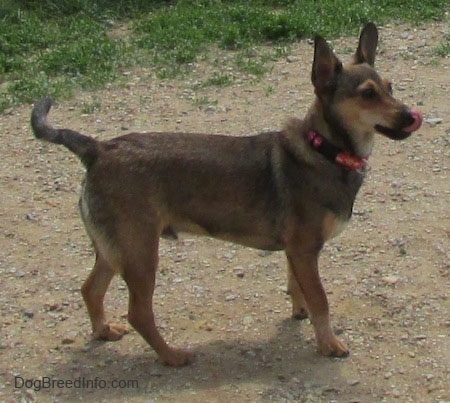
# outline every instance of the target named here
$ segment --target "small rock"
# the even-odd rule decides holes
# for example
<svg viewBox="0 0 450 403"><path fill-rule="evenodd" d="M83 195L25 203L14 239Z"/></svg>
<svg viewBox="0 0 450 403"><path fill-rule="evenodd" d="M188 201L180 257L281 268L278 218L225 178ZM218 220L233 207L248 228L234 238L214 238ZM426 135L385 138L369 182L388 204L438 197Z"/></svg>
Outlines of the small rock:
<svg viewBox="0 0 450 403"><path fill-rule="evenodd" d="M48 311L52 312L57 311L62 311L62 309L63 309L61 305L57 303L45 303L44 306L44 308Z"/></svg>
<svg viewBox="0 0 450 403"><path fill-rule="evenodd" d="M244 276L244 269L240 266L239 266L235 268L234 271L235 272L237 277L239 278L243 278Z"/></svg>
<svg viewBox="0 0 450 403"><path fill-rule="evenodd" d="M23 278L25 276L25 272L24 272L20 270L19 270L15 273L15 277L19 278Z"/></svg>
<svg viewBox="0 0 450 403"><path fill-rule="evenodd" d="M399 281L399 277L395 276L385 276L387 277L382 277L382 281L390 285L394 285Z"/></svg>
<svg viewBox="0 0 450 403"><path fill-rule="evenodd" d="M426 117L425 122L433 126L434 125L435 125L439 124L443 122L443 119L441 118L427 118Z"/></svg>
<svg viewBox="0 0 450 403"><path fill-rule="evenodd" d="M37 219L36 215L35 215L31 213L27 213L25 216L26 220L34 222L35 221L37 221Z"/></svg>
<svg viewBox="0 0 450 403"><path fill-rule="evenodd" d="M62 344L65 345L73 344L75 341L75 337L69 336L67 336L62 339Z"/></svg>
<svg viewBox="0 0 450 403"><path fill-rule="evenodd" d="M360 384L360 380L356 379L355 380L351 380L347 383L351 386L355 386L359 384Z"/></svg>
<svg viewBox="0 0 450 403"><path fill-rule="evenodd" d="M384 379L390 379L392 376L393 375L392 372L386 372L384 375Z"/></svg>
<svg viewBox="0 0 450 403"><path fill-rule="evenodd" d="M258 252L258 256L262 257L266 257L269 256L274 252L265 250L261 250L259 251Z"/></svg>
<svg viewBox="0 0 450 403"><path fill-rule="evenodd" d="M326 386L322 389L322 393L325 394L333 393L334 394L338 394L340 393L340 389L336 387L332 386Z"/></svg>
<svg viewBox="0 0 450 403"><path fill-rule="evenodd" d="M391 182L391 187L393 188L397 188L397 189L402 187L405 183L405 181L397 179Z"/></svg>
<svg viewBox="0 0 450 403"><path fill-rule="evenodd" d="M393 397L396 398L400 398L401 396L401 392L399 390L395 389L392 392Z"/></svg>
<svg viewBox="0 0 450 403"><path fill-rule="evenodd" d="M155 367L151 369L149 374L151 375L149 376L158 377L162 377L163 375L163 374L159 368Z"/></svg>
<svg viewBox="0 0 450 403"><path fill-rule="evenodd" d="M237 299L237 295L230 294L230 295L225 296L225 301L233 301L233 300Z"/></svg>
<svg viewBox="0 0 450 403"><path fill-rule="evenodd" d="M28 318L33 318L34 316L34 312L30 310L24 310L23 313L24 316Z"/></svg>
<svg viewBox="0 0 450 403"><path fill-rule="evenodd" d="M335 327L335 333L336 335L340 335L344 334L344 329L341 327Z"/></svg>

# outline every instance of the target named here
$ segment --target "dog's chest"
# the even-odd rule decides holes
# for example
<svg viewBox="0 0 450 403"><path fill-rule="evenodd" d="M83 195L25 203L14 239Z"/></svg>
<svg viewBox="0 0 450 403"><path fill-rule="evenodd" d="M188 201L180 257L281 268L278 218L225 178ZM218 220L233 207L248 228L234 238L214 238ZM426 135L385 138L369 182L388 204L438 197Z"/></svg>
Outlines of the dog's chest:
<svg viewBox="0 0 450 403"><path fill-rule="evenodd" d="M325 216L323 221L322 228L322 232L323 240L326 241L335 237L341 233L345 228L348 224L349 218L345 218L338 216L332 212L328 212Z"/></svg>

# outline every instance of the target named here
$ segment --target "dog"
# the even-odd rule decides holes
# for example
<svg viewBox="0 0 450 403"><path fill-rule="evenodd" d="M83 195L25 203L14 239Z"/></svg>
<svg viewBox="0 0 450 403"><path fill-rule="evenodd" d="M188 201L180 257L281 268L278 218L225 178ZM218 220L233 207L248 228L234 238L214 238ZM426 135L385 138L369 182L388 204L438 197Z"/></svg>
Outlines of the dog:
<svg viewBox="0 0 450 403"><path fill-rule="evenodd" d="M292 300L292 316L299 319L309 318L314 328L319 353L325 356L344 357L350 353L347 347L334 333L330 321L328 301L318 272L318 257L325 242L341 232L351 217L355 198L364 179L376 132L395 140L404 140L420 127L423 119L419 110L409 108L393 97L391 83L380 77L374 67L379 32L372 22L363 27L352 62L344 67L322 36L315 36L311 79L316 98L303 120L291 118L282 130L241 137L185 133L130 133L103 142L72 130L53 128L46 120L53 101L48 97L37 102L32 110L31 125L36 138L63 145L78 156L86 168L79 204L81 216L96 253L95 266L81 289L92 324L93 338L111 341L121 339L128 331L128 327L106 323L103 301L109 284L115 274L121 274L129 290L128 321L156 352L161 363L176 367L188 364L192 358L192 352L168 346L156 326L152 303L158 260L159 237L176 238L180 231L213 237L262 250L285 251L288 269L288 291Z"/></svg>

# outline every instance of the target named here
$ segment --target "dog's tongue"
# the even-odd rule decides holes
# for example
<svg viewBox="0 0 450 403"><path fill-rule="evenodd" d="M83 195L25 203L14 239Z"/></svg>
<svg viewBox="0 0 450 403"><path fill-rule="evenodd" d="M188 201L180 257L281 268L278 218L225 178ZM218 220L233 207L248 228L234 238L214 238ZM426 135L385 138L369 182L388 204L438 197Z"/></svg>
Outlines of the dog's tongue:
<svg viewBox="0 0 450 403"><path fill-rule="evenodd" d="M412 124L402 129L405 132L411 133L419 129L421 125L423 120L422 113L417 109L412 109L410 112L412 117L414 120Z"/></svg>

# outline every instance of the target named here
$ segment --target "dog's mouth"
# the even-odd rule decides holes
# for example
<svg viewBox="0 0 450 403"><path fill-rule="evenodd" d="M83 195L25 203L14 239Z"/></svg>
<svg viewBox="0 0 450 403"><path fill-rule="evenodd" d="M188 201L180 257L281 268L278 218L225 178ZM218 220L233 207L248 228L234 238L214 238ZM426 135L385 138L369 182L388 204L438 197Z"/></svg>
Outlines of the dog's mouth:
<svg viewBox="0 0 450 403"><path fill-rule="evenodd" d="M423 119L422 114L418 109L413 109L405 113L403 120L403 124L400 129L395 129L376 124L374 128L376 131L394 140L401 140L405 139L410 136L413 132L417 130L421 127Z"/></svg>

